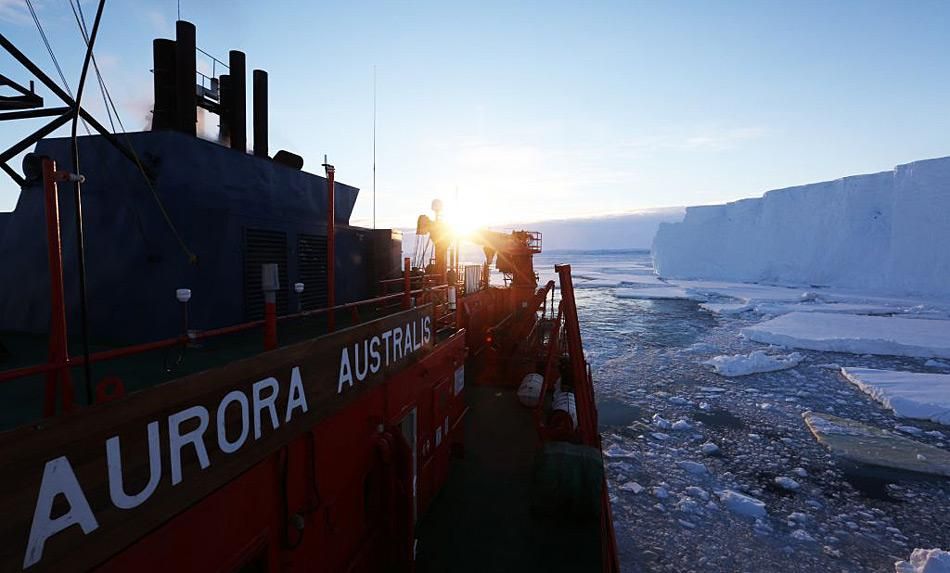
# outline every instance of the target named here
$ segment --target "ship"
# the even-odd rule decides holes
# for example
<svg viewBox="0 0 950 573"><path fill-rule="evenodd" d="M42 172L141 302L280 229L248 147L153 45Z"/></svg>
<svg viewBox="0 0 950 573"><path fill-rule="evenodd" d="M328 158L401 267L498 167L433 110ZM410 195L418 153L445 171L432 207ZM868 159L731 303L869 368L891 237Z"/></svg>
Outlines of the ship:
<svg viewBox="0 0 950 573"><path fill-rule="evenodd" d="M591 369L586 360L569 264L554 266L556 279L540 285L533 258L543 250L540 232L482 230L464 237L450 226L438 201L417 222L418 257L404 258L401 231L360 227L349 222L359 190L336 180L336 169L324 158L320 175L306 171L300 154L268 148L268 74L254 69L249 87L245 53L232 49L209 76L198 71L197 27L180 19L173 39L153 40L154 103L150 129L128 134L107 129L75 100L2 34L0 46L19 66L1 76L0 121L44 119L45 125L0 154L0 166L21 188L16 208L0 220L0 571L444 572L457 571L619 571ZM220 118L220 139L206 141L195 131L199 108ZM484 261L466 265L459 252L463 240L482 248ZM82 75L84 80L102 9L100 2ZM73 137L50 137L54 130L73 122ZM92 127L92 134L75 135L78 119ZM21 171L9 165L24 150Z"/></svg>

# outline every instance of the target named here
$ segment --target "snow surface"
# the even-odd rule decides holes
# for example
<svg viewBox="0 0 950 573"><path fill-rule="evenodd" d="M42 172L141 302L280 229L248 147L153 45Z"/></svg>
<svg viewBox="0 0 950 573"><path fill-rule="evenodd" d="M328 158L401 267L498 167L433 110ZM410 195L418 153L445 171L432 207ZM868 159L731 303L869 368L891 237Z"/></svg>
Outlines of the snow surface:
<svg viewBox="0 0 950 573"><path fill-rule="evenodd" d="M787 355L771 356L762 351L754 351L748 354L730 355L720 355L707 360L703 364L711 365L716 373L728 377L735 377L794 368L802 361L803 357L800 353L795 352Z"/></svg>
<svg viewBox="0 0 950 573"><path fill-rule="evenodd" d="M948 296L947 279L950 275L950 227L945 216L950 206L950 157L913 162L886 172L848 177L836 180L771 191L760 198L746 199L722 205L689 207L682 222L660 224L652 246L655 269L662 277L679 279L702 278L732 281L831 286L860 289L873 292L935 296L945 300Z"/></svg>
<svg viewBox="0 0 950 573"><path fill-rule="evenodd" d="M860 368L841 368L842 374L851 382L895 413L897 417L929 420L941 424L950 425L950 374L919 373Z"/></svg>
<svg viewBox="0 0 950 573"><path fill-rule="evenodd" d="M900 561L895 563L895 573L950 573L950 552L944 551L940 549L926 549L916 548L912 553L909 561Z"/></svg>
<svg viewBox="0 0 950 573"><path fill-rule="evenodd" d="M950 320L938 320L825 313L809 313L793 312L741 330L742 334L754 341L783 346L823 351L930 358L950 358Z"/></svg>

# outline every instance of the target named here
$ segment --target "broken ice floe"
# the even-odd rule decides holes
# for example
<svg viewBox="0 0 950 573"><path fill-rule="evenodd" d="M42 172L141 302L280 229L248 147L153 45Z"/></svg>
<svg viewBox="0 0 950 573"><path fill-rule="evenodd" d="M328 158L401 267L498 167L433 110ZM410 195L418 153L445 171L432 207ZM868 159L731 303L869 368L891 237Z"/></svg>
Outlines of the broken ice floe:
<svg viewBox="0 0 950 573"><path fill-rule="evenodd" d="M784 346L822 351L841 352L857 354L907 356L925 358L950 358L950 320L938 320L823 313L811 313L793 312L741 330L742 334L753 341Z"/></svg>
<svg viewBox="0 0 950 573"><path fill-rule="evenodd" d="M717 356L702 363L713 367L716 374L728 377L735 377L782 370L796 367L803 360L803 356L797 352L786 355L769 356L764 351L756 351L746 354Z"/></svg>
<svg viewBox="0 0 950 573"><path fill-rule="evenodd" d="M761 518L767 515L766 508L764 502L750 496L731 490L727 490L716 492L724 506L731 511L740 515L756 518Z"/></svg>
<svg viewBox="0 0 950 573"><path fill-rule="evenodd" d="M938 423L950 425L950 374L919 373L859 368L842 368L841 371L845 378L895 413L897 417L928 420Z"/></svg>
<svg viewBox="0 0 950 573"><path fill-rule="evenodd" d="M806 424L818 441L836 455L844 459L857 463L950 477L950 452L903 437L897 434L856 421L821 413L805 412L803 416Z"/></svg>
<svg viewBox="0 0 950 573"><path fill-rule="evenodd" d="M909 561L899 561L895 563L895 573L950 573L950 552L944 551L940 549L926 549L916 548L911 555Z"/></svg>

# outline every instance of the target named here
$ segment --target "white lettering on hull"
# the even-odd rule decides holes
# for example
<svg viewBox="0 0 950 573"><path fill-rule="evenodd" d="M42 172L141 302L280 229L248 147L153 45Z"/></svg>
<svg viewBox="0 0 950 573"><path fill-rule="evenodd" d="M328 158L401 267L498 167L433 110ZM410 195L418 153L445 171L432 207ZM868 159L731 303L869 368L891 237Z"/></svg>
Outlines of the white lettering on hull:
<svg viewBox="0 0 950 573"><path fill-rule="evenodd" d="M377 374L381 369L397 362L420 350L432 340L432 330L431 317L425 316L418 320L401 325L345 347L341 348L338 382L338 394L343 392L345 387L353 387L356 383L365 381L371 374ZM378 350L381 346L383 351Z"/></svg>
<svg viewBox="0 0 950 573"><path fill-rule="evenodd" d="M161 478L161 459L159 435L159 424L156 420L147 425L149 460L149 480L145 487L137 494L130 496L124 492L120 443L118 435L108 439L106 443L110 498L115 506L121 509L132 509L144 503L155 491Z"/></svg>
<svg viewBox="0 0 950 573"><path fill-rule="evenodd" d="M44 471L30 532L23 568L28 568L41 560L46 540L77 523L85 535L98 528L98 523L67 457L63 456L47 462ZM50 518L54 500L60 493L64 496L69 505L69 511L56 518Z"/></svg>
<svg viewBox="0 0 950 573"><path fill-rule="evenodd" d="M25 570L42 560L45 543L49 538L77 523L87 535L100 527L68 459L63 456L46 462L36 503L23 565ZM234 454L246 444L252 424L251 411L255 441L262 438L268 418L273 431L281 425L276 406L281 387L275 378L269 377L254 383L248 396L241 390L231 391L222 398L215 411L215 442L223 454ZM149 471L149 480L140 492L130 495L125 491L120 437L115 435L105 441L109 492L112 504L119 509L134 509L148 500L163 481L160 422L154 421L147 424ZM169 415L164 424L168 429L167 447L170 470L170 483L174 486L184 481L182 454L184 449L192 446L202 471L211 465L205 440L211 419L207 407L196 405ZM299 367L293 367L291 374L283 423L290 423L295 415L307 412L309 408ZM227 411L236 407L240 410L240 431L233 441L227 434ZM68 510L57 518L52 517L54 500L61 494L68 504Z"/></svg>

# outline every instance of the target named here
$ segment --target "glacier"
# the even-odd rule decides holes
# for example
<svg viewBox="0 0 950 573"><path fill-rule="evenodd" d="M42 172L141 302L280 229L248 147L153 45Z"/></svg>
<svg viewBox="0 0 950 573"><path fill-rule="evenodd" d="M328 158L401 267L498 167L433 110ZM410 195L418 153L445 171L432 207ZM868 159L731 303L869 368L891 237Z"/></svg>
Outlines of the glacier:
<svg viewBox="0 0 950 573"><path fill-rule="evenodd" d="M945 215L950 209L950 157L911 162L885 172L847 177L836 180L769 191L761 198L745 199L721 205L688 207L681 223L660 223L652 247L655 271L663 278L702 279L794 285L827 286L894 295L921 295L943 299L950 297L950 219Z"/></svg>

